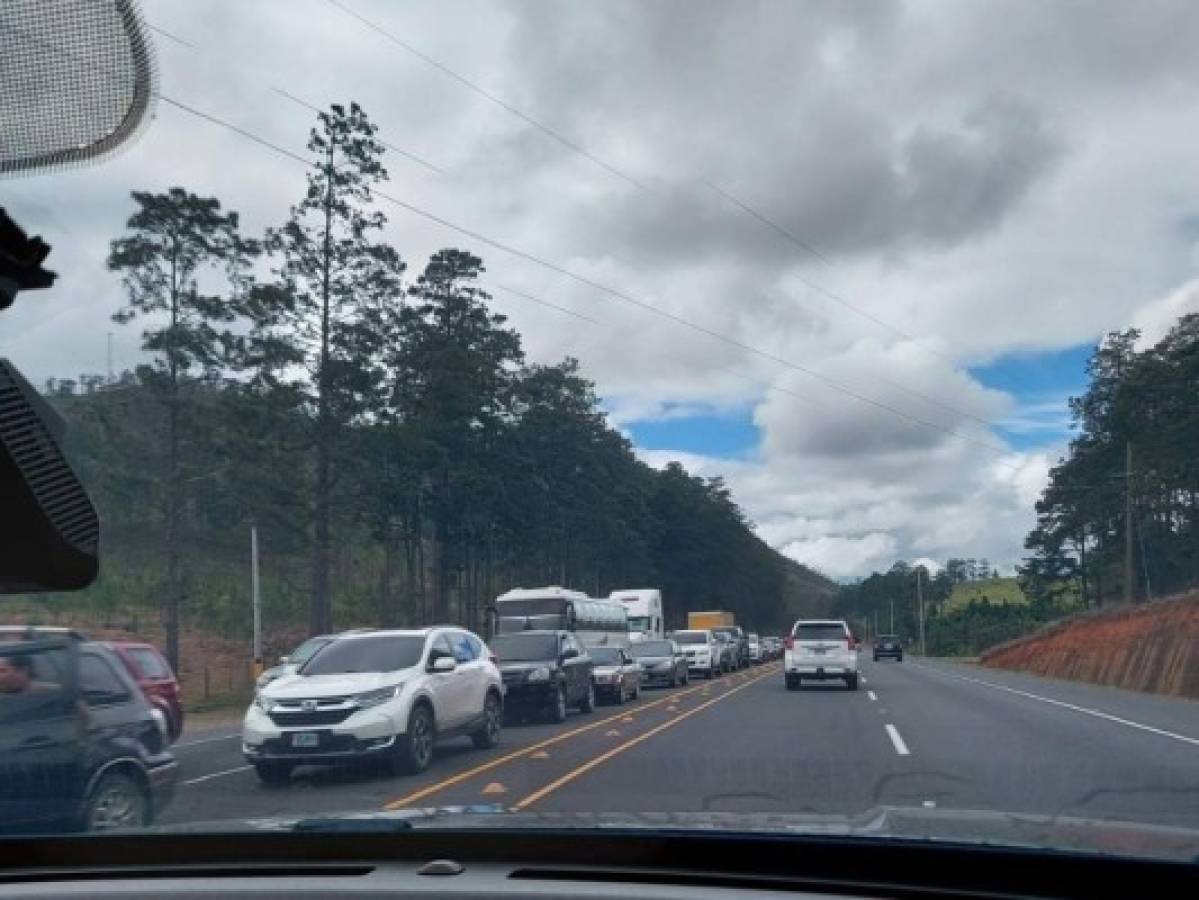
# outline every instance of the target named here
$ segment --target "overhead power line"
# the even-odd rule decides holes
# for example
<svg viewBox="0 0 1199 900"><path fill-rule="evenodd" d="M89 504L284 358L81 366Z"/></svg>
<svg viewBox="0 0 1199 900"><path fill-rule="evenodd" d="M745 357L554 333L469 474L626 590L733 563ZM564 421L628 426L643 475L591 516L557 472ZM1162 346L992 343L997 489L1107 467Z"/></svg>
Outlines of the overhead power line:
<svg viewBox="0 0 1199 900"><path fill-rule="evenodd" d="M971 436L910 414L855 390L802 365L650 304L627 293L470 228L460 225L381 190L374 190L375 196L415 215L512 256L532 263L617 300L729 345L807 376L845 395L902 419L1003 455L1010 453L1009 449ZM314 164L302 157L225 120L182 103L161 94L163 100L181 110L233 131L263 146L309 167Z"/></svg>
<svg viewBox="0 0 1199 900"><path fill-rule="evenodd" d="M521 120L610 174L641 190L649 190L644 184L595 155L582 146L551 127L487 90L443 63L416 48L379 24L361 15L337 0L326 0L329 4L383 37L411 55L456 81L468 89Z"/></svg>
<svg viewBox="0 0 1199 900"><path fill-rule="evenodd" d="M440 175L446 175L445 170L418 155L376 135L376 139L387 148L403 157ZM275 85L269 85L271 90L292 102L313 112L319 113L324 112L320 107L294 94ZM200 52L200 47L154 24L147 26L155 32L194 52Z"/></svg>
<svg viewBox="0 0 1199 900"><path fill-rule="evenodd" d="M547 135L557 142L618 178L644 191L652 190L639 180L597 157L581 145L489 91L459 72L400 38L377 22L362 15L338 0L326 0L329 4L396 45L406 52L454 80L466 88ZM830 258L814 246L715 182L705 179L705 186L758 222L827 266L832 266ZM956 362L907 332L859 307L843 297L796 274L797 279L839 305L937 356L956 368ZM987 427L1003 430L1001 425L891 380L890 385L901 392L934 406L972 420Z"/></svg>

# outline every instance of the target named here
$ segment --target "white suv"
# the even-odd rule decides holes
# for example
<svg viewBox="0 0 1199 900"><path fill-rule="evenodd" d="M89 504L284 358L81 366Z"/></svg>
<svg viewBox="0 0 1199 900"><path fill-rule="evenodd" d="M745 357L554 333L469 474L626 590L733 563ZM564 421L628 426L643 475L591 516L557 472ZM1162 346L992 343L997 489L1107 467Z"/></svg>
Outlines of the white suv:
<svg viewBox="0 0 1199 900"><path fill-rule="evenodd" d="M850 691L858 688L858 662L857 643L846 621L842 620L800 620L795 623L790 636L785 641L784 673L786 689L797 690L802 679L825 680L844 680Z"/></svg>
<svg viewBox="0 0 1199 900"><path fill-rule="evenodd" d="M305 764L332 764L379 759L393 772L421 772L430 764L435 739L468 734L479 749L498 744L503 714L502 678L486 645L474 633L453 627L383 631L340 636L323 647L293 675L265 686L244 715L243 753L265 784L287 784L294 766Z"/></svg>
<svg viewBox="0 0 1199 900"><path fill-rule="evenodd" d="M671 636L674 641L680 645L686 657L689 673L698 673L710 679L722 672L722 644L711 630L677 630Z"/></svg>

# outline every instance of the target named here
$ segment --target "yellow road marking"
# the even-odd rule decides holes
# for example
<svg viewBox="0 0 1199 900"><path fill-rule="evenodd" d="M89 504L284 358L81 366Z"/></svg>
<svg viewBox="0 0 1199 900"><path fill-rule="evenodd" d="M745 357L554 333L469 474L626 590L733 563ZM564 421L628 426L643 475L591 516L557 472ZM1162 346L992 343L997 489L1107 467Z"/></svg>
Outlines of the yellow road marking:
<svg viewBox="0 0 1199 900"><path fill-rule="evenodd" d="M517 759L569 739L570 738L613 722L629 713L618 713L605 719L600 719L505 755L386 803L383 808L389 810L402 808L412 803ZM675 693L635 708L632 712L637 713L674 701L700 689L696 687Z"/></svg>
<svg viewBox="0 0 1199 900"><path fill-rule="evenodd" d="M540 750L529 755L531 759L542 759L549 758L550 754L544 750Z"/></svg>
<svg viewBox="0 0 1199 900"><path fill-rule="evenodd" d="M484 787L481 793L485 795L491 795L507 793L507 788L502 783L496 782L491 782Z"/></svg>
<svg viewBox="0 0 1199 900"><path fill-rule="evenodd" d="M620 730L612 729L606 732L605 731L605 736L611 737L615 736L616 737L620 737Z"/></svg>
<svg viewBox="0 0 1199 900"><path fill-rule="evenodd" d="M614 757L710 706L746 688L772 673L764 672L760 676L748 681L669 720L632 739L597 756L530 794L515 804L514 809L521 810L542 799L572 781Z"/></svg>

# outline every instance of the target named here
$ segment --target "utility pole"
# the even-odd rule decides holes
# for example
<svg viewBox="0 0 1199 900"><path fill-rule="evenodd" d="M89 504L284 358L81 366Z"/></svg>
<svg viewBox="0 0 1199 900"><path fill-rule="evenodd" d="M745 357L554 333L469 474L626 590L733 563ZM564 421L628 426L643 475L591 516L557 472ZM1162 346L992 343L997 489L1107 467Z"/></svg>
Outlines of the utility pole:
<svg viewBox="0 0 1199 900"><path fill-rule="evenodd" d="M1124 555L1124 602L1129 605L1135 601L1135 595L1134 546L1132 504L1132 450L1131 441L1127 439L1126 444L1125 490Z"/></svg>
<svg viewBox="0 0 1199 900"><path fill-rule="evenodd" d="M916 587L918 611L919 639L920 654L925 656L925 622L922 583L921 573L923 567L916 567Z"/></svg>
<svg viewBox="0 0 1199 900"><path fill-rule="evenodd" d="M262 674L263 668L261 605L259 582L258 542L256 524L251 524L251 572L253 627L253 673L255 678Z"/></svg>
<svg viewBox="0 0 1199 900"><path fill-rule="evenodd" d="M107 334L107 383L112 384L114 380L113 371L112 342L112 333L110 330Z"/></svg>

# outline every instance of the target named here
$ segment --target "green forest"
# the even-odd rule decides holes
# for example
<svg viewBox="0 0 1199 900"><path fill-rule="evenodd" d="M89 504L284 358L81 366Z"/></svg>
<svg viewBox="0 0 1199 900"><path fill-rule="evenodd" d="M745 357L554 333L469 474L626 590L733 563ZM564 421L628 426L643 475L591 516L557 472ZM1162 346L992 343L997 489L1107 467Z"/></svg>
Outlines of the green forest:
<svg viewBox="0 0 1199 900"><path fill-rule="evenodd" d="M560 584L602 596L617 587L659 586L667 600L669 625L682 625L687 609L724 608L763 632L776 632L800 614L826 611L833 583L778 554L758 538L721 479L694 477L676 462L659 471L637 460L628 441L609 425L594 387L571 358L545 366L526 361L520 336L488 304L483 260L464 249L443 248L414 272L398 249L380 240L385 220L372 195L387 176L375 127L360 106L321 112L308 140L313 165L283 221L262 236L245 235L235 210L179 186L161 194L136 192L127 229L111 241L107 265L124 286L125 304L112 312L115 322L140 329L147 363L116 378L96 375L47 382L46 391L69 424L66 450L98 506L103 527L101 577L87 592L35 601L123 616L161 615L169 659L178 663L180 630L196 628L249 639L249 548L252 525L261 547L265 627L322 632L353 625L404 626L451 621L482 629L489 599L514 586Z"/></svg>
<svg viewBox="0 0 1199 900"><path fill-rule="evenodd" d="M1199 314L1183 315L1166 336L1154 345L1137 350L1140 333L1134 329L1110 334L1097 346L1088 363L1089 384L1083 395L1069 401L1075 432L1065 456L1050 470L1050 481L1036 507L1036 526L1024 540L1028 554L1014 579L995 579L986 560L951 559L934 577L924 568L898 562L888 571L839 588L835 606L866 635L893 630L912 642L919 633L919 600L924 602L926 647L930 654L970 656L1062 617L1115 602L1141 602L1199 586L1199 333Z"/></svg>
<svg viewBox="0 0 1199 900"><path fill-rule="evenodd" d="M1049 484L1037 506L1037 524L1024 543L1030 554L1020 573L1026 594L1047 599L1075 591L1083 607L1096 607L1115 600L1137 601L1172 593L1199 584L1199 390L1199 314L1184 315L1158 343L1138 350L1139 332L1133 329L1108 335L1090 358L1088 391L1071 401L1072 418L1077 431L1066 456L1051 470Z"/></svg>

